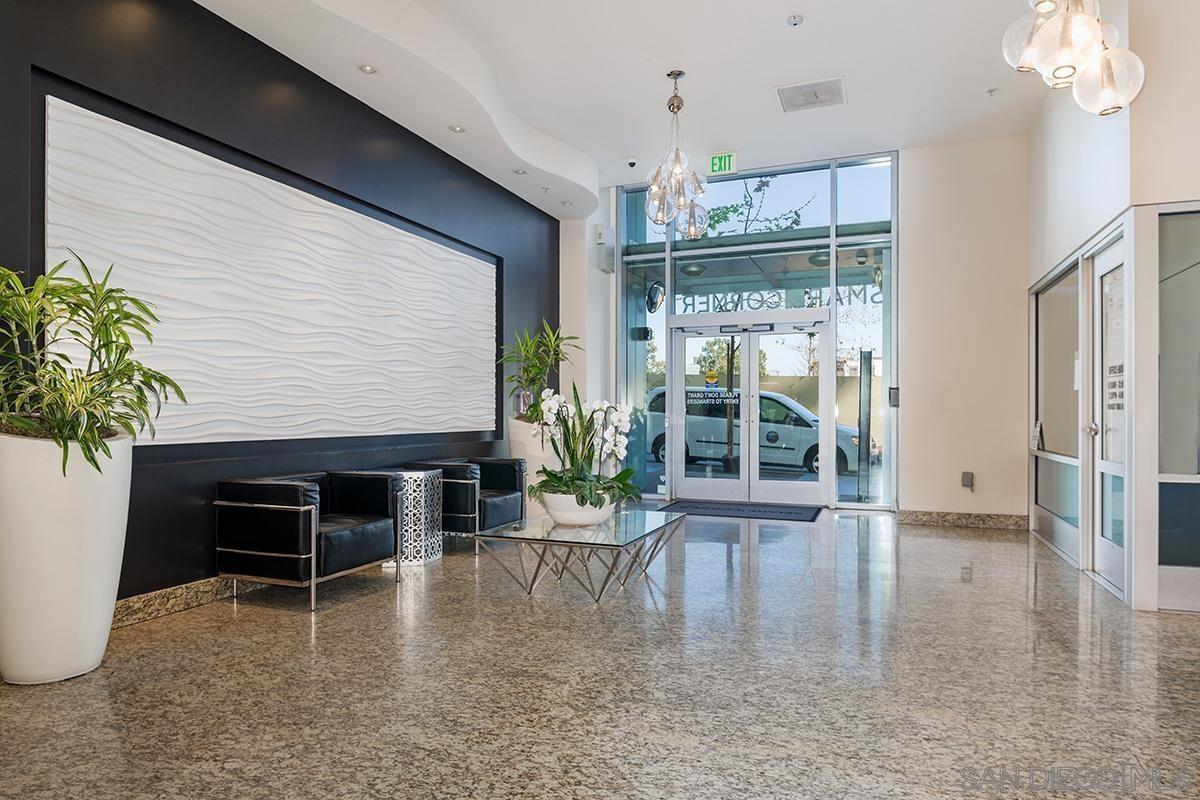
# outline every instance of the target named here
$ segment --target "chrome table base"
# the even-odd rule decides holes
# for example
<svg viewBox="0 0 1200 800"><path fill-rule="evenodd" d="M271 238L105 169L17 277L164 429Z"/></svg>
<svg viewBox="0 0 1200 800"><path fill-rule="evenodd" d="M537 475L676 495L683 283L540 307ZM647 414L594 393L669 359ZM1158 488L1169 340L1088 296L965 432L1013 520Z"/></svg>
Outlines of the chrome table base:
<svg viewBox="0 0 1200 800"><path fill-rule="evenodd" d="M623 547L588 543L545 542L476 537L477 550L490 556L530 595L547 575L553 575L560 583L564 576L571 576L588 594L598 604L607 590L615 583L623 588L631 579L636 580L646 576L650 567L668 542L683 525L681 519ZM498 541L509 541L515 545L518 569L514 571L499 555L495 546Z"/></svg>

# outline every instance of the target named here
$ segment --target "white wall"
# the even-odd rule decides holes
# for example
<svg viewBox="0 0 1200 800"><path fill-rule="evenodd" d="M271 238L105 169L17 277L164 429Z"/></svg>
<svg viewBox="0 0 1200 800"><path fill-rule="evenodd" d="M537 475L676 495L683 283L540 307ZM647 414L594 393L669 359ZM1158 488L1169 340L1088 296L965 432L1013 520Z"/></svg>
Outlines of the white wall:
<svg viewBox="0 0 1200 800"><path fill-rule="evenodd" d="M596 243L596 226L612 227L614 189L601 190L601 206L586 220L563 220L560 224L560 326L564 334L578 336L582 351L572 351L572 362L563 365L560 377L560 390L568 391L574 381L584 400L613 399L613 352L615 333L612 323L613 294L615 290L615 277L600 270L601 249Z"/></svg>
<svg viewBox="0 0 1200 800"><path fill-rule="evenodd" d="M1200 3L1195 0L1146 0L1131 5L1127 0L1105 0L1105 18L1117 24L1123 36L1122 46L1129 46L1144 60L1147 75L1144 89L1129 111L1109 118L1098 118L1079 110L1068 90L1049 93L1030 133L1031 284L1050 270L1129 206L1200 199L1200 160L1197 156L1196 130L1200 130L1200 107L1195 83L1200 75L1200 49L1194 45L1200 26Z"/></svg>
<svg viewBox="0 0 1200 800"><path fill-rule="evenodd" d="M1141 95L1130 109L1132 173L1132 203L1136 205L1196 200L1200 198L1200 93L1200 48L1196 45L1200 30L1200 3L1195 0L1141 0L1130 8L1130 43L1146 65L1146 83Z"/></svg>
<svg viewBox="0 0 1200 800"><path fill-rule="evenodd" d="M1029 284L1034 283L1077 249L1130 205L1130 113L1102 118L1084 112L1075 102L1070 89L1048 92L1030 134L1029 160L1030 188L1029 200L1030 233ZM1107 0L1104 4L1105 19L1117 25L1123 36L1129 32L1127 0ZM1039 80L1036 74L1023 79Z"/></svg>
<svg viewBox="0 0 1200 800"><path fill-rule="evenodd" d="M1027 511L1027 328L1029 149L1025 136L907 149L899 155L899 359L901 395L900 422L899 506L902 510L1026 515ZM960 487L961 471L975 472L976 492Z"/></svg>

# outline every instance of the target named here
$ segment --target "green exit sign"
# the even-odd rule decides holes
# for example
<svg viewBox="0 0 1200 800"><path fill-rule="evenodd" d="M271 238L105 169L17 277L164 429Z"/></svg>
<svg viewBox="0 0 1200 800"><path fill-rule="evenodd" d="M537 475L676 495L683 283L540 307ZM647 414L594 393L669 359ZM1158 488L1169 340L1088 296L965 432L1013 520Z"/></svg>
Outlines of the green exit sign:
<svg viewBox="0 0 1200 800"><path fill-rule="evenodd" d="M733 174L737 172L736 154L732 152L726 152L713 154L709 156L709 175L714 176Z"/></svg>

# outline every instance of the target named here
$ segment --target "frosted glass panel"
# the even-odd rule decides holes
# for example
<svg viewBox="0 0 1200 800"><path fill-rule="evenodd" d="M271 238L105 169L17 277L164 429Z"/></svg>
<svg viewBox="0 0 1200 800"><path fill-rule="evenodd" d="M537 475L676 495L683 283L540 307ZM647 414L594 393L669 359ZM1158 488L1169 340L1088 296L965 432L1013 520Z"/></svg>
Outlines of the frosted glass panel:
<svg viewBox="0 0 1200 800"><path fill-rule="evenodd" d="M1037 295L1038 379L1038 418L1042 423L1042 450L1070 456L1079 456L1079 391L1080 387L1079 354L1079 276L1077 267Z"/></svg>
<svg viewBox="0 0 1200 800"><path fill-rule="evenodd" d="M1101 478L1101 536L1119 547L1123 547L1124 539L1124 477L1102 473Z"/></svg>
<svg viewBox="0 0 1200 800"><path fill-rule="evenodd" d="M1192 483L1174 484L1165 482L1160 484L1159 508L1160 524L1159 563L1164 566L1200 567L1200 485Z"/></svg>
<svg viewBox="0 0 1200 800"><path fill-rule="evenodd" d="M1080 491L1079 465L1066 464L1044 458L1036 458L1036 503L1059 518L1075 527L1079 527Z"/></svg>
<svg viewBox="0 0 1200 800"><path fill-rule="evenodd" d="M1200 305L1200 213L1164 215L1160 220L1160 338L1161 350L1160 373L1160 472L1167 474L1200 474L1200 314L1196 313Z"/></svg>
<svg viewBox="0 0 1200 800"><path fill-rule="evenodd" d="M1123 464L1125 460L1126 401L1125 396L1125 316L1124 267L1118 266L1101 277L1101 336L1100 340L1102 401L1101 408L1102 428L1101 459Z"/></svg>

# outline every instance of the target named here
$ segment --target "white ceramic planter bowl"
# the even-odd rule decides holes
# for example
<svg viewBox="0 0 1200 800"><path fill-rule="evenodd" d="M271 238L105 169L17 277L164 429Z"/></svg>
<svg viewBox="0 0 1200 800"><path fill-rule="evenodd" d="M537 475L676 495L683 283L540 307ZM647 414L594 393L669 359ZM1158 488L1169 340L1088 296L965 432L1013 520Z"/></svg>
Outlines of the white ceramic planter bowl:
<svg viewBox="0 0 1200 800"><path fill-rule="evenodd" d="M43 683L66 679L94 670L101 663L111 628L124 547L131 478L132 440L125 436L108 440L113 459L100 458L103 472L96 472L73 444L65 477L62 472L60 448L51 441L0 434L0 674L6 682L24 684Z"/></svg>
<svg viewBox="0 0 1200 800"><path fill-rule="evenodd" d="M588 506L579 506L574 495L550 494L544 494L542 499L547 512L557 524L571 526L590 526L599 524L607 520L612 514L615 508L615 503L609 502L599 508Z"/></svg>

